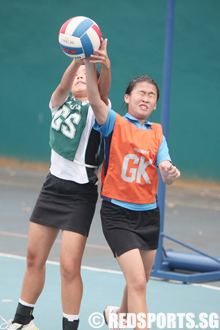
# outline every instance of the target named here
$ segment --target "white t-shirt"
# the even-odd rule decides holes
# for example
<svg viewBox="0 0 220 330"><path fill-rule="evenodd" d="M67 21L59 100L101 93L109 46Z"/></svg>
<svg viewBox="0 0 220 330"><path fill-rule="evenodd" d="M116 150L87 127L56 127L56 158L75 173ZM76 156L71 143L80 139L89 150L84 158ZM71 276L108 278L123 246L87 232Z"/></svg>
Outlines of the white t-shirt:
<svg viewBox="0 0 220 330"><path fill-rule="evenodd" d="M51 148L51 163L50 170L51 174L61 179L73 181L82 184L88 183L90 181L89 176L89 170L91 174L91 168L90 168L85 165L95 165L93 164L89 164L85 163L86 156L88 143L92 143L92 139L94 139L94 134L97 134L97 131L93 130L93 126L95 121L95 117L93 112L91 106L89 106L87 118L86 125L83 131L75 156L74 161L69 161L71 160L66 159L60 155L55 151ZM61 107L52 108L52 104L51 99L49 104L52 114L52 118L56 114L57 110L61 108ZM92 170L97 176L98 170L93 168ZM82 103L82 105L88 104L88 101ZM111 102L109 100L109 107L111 106Z"/></svg>

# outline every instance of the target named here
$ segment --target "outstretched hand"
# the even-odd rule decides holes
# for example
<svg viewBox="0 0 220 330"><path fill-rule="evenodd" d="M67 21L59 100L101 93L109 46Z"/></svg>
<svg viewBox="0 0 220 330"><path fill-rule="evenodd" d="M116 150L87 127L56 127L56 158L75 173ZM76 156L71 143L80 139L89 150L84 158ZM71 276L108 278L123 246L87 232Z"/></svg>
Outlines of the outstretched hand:
<svg viewBox="0 0 220 330"><path fill-rule="evenodd" d="M110 61L107 54L107 43L108 39L103 40L102 38L102 41L101 46L99 50L95 50L93 54L91 55L90 56L90 61L91 63L100 64L103 68L107 68L107 70L110 66Z"/></svg>

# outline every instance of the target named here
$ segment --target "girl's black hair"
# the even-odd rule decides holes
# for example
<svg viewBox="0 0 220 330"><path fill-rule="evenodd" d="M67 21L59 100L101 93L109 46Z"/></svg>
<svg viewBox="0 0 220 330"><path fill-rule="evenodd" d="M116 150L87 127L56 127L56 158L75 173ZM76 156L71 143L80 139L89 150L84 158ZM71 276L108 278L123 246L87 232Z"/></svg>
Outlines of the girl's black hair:
<svg viewBox="0 0 220 330"><path fill-rule="evenodd" d="M100 73L97 67L96 68L97 79L99 79L100 75Z"/></svg>
<svg viewBox="0 0 220 330"><path fill-rule="evenodd" d="M134 78L129 84L126 90L125 94L126 94L130 95L132 91L135 87L137 83L146 82L147 82L155 86L157 91L157 101L158 101L160 93L159 89L156 83L153 79L146 75L141 75L141 76Z"/></svg>
<svg viewBox="0 0 220 330"><path fill-rule="evenodd" d="M132 80L129 84L125 92L125 94L126 94L130 95L132 91L135 87L137 83L146 82L147 82L155 86L157 91L157 101L158 101L160 93L159 89L156 83L153 79L146 75L142 75L133 79ZM120 108L123 113L127 112L127 110L128 108L126 103L124 102L121 108Z"/></svg>

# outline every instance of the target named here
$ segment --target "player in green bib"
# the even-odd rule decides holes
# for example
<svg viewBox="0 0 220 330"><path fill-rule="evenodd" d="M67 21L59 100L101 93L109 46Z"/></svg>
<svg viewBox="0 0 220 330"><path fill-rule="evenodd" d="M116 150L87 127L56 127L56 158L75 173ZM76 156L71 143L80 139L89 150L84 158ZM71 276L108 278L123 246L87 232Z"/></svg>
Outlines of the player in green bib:
<svg viewBox="0 0 220 330"><path fill-rule="evenodd" d="M61 294L63 313L63 330L77 330L79 321L79 314L83 288L80 272L81 262L92 219L94 214L98 196L97 187L97 170L102 161L102 135L93 129L95 118L87 97L85 65L82 60L77 61L73 60L65 72L60 83L52 95L49 106L52 113L52 121L50 129L51 162L50 171L40 193L30 219L30 223L27 253L27 265L23 281L21 294L14 319L9 321L7 329L39 330L33 322L33 309L44 287L46 264L47 258L60 230L62 230L60 257L61 289ZM97 75L100 96L107 106L109 105L108 95L111 81L110 64L107 53L107 39L102 42L100 50L96 51L96 60L102 67L101 73ZM51 324L45 328L59 328Z"/></svg>

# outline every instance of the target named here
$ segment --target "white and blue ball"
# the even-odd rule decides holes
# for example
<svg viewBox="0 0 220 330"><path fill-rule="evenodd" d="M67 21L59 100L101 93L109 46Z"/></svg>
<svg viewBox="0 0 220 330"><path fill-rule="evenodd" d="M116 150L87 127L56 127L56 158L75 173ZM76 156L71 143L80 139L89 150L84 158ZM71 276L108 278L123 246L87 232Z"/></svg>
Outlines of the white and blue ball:
<svg viewBox="0 0 220 330"><path fill-rule="evenodd" d="M82 16L78 16L70 19L63 24L59 32L58 38L60 46L63 52L68 56L75 59L81 59L86 58L93 54L95 49L99 49L101 44L101 39L102 37L101 32L98 26L94 21L89 18Z"/></svg>

